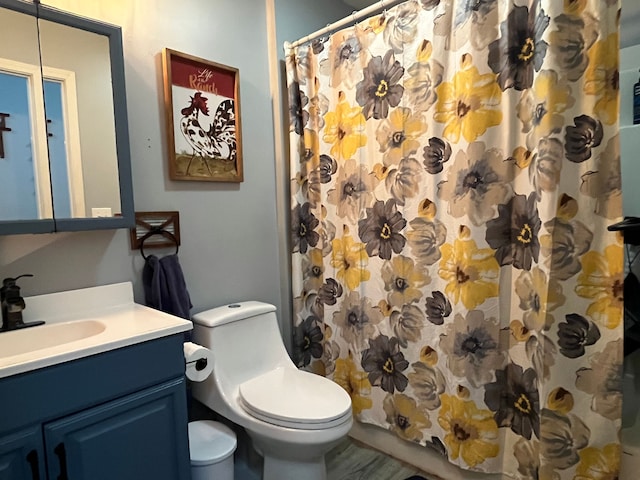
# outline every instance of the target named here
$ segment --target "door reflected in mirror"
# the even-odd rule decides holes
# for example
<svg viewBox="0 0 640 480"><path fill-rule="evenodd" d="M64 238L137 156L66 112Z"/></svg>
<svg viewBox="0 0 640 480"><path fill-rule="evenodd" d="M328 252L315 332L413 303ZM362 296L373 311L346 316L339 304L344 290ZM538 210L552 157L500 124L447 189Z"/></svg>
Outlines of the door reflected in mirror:
<svg viewBox="0 0 640 480"><path fill-rule="evenodd" d="M0 91L0 157L0 221L75 218L110 217L120 215L121 208L109 37L3 8L0 12ZM40 41L38 45L38 25L39 21Z"/></svg>
<svg viewBox="0 0 640 480"><path fill-rule="evenodd" d="M0 220L51 219L53 215L50 184L41 72L39 61L37 22L35 17L6 9L0 9L0 92L0 185Z"/></svg>
<svg viewBox="0 0 640 480"><path fill-rule="evenodd" d="M45 104L54 214L56 218L71 218L112 216L121 212L119 180L116 145L109 37L69 26L39 19L41 56L43 68Z"/></svg>

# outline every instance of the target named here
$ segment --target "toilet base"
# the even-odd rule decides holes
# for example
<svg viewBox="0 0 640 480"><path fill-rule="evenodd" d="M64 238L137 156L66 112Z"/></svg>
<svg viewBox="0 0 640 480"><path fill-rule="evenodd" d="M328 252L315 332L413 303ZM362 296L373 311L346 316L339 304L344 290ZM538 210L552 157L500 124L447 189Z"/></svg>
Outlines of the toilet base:
<svg viewBox="0 0 640 480"><path fill-rule="evenodd" d="M327 480L324 456L314 459L308 459L304 461L296 461L289 459L287 460L269 456L264 456L263 480Z"/></svg>
<svg viewBox="0 0 640 480"><path fill-rule="evenodd" d="M253 447L263 458L263 480L327 480L325 461L325 454L340 442L347 433L352 424L351 418L342 428L335 429L335 434L332 439L310 444L300 444L285 440L281 438L266 437L248 429L246 431L252 441Z"/></svg>

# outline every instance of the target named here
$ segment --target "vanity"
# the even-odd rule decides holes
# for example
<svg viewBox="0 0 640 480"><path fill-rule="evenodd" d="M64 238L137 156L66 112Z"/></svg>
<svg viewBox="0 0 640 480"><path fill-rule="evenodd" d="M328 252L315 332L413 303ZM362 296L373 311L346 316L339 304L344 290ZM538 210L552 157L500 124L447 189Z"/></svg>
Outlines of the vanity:
<svg viewBox="0 0 640 480"><path fill-rule="evenodd" d="M193 328L190 322L135 303L131 284L128 282L25 298L24 321L45 320L44 325L0 333L0 480L132 480L137 479L172 480L190 480L190 468L187 425L187 403L185 382L184 333Z"/></svg>
<svg viewBox="0 0 640 480"><path fill-rule="evenodd" d="M25 298L24 322L46 322L29 328L0 332L0 480L190 480L187 401L183 344L184 334L193 327L190 322L135 303L130 282ZM134 214L121 27L63 12L35 0L0 0L0 155L0 235L49 233L134 227Z"/></svg>
<svg viewBox="0 0 640 480"><path fill-rule="evenodd" d="M135 303L130 282L25 298L24 323L44 321L44 325L0 332L0 480L190 480L187 404L183 335L193 327L190 322ZM35 0L0 0L0 155L0 235L49 233L133 227L134 215L121 27L63 12Z"/></svg>

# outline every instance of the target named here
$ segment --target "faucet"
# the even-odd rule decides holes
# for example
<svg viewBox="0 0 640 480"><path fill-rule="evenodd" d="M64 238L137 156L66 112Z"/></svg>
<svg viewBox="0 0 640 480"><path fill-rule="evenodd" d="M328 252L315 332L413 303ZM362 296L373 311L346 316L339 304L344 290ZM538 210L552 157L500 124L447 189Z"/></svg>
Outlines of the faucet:
<svg viewBox="0 0 640 480"><path fill-rule="evenodd" d="M24 299L20 293L20 287L15 283L19 278L26 277L33 277L33 274L24 274L14 278L5 278L2 282L2 286L0 289L0 302L2 313L2 326L0 331L9 331L43 324L45 321L37 321L24 323L22 317L22 312L26 307Z"/></svg>

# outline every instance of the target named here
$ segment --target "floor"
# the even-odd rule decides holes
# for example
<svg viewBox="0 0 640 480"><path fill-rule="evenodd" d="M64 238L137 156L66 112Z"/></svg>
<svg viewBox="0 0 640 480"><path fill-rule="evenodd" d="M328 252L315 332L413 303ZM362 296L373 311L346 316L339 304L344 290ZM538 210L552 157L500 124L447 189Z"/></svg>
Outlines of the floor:
<svg viewBox="0 0 640 480"><path fill-rule="evenodd" d="M433 478L416 469L382 453L364 446L354 440L347 438L327 455L326 459L328 480L403 480L414 475L421 475L427 478Z"/></svg>
<svg viewBox="0 0 640 480"><path fill-rule="evenodd" d="M424 473L389 456L360 444L354 440L347 438L326 455L327 480L404 480L414 475L420 475L429 480L439 480L434 477L428 476ZM236 451L235 462L235 480L260 480L260 473L261 462L250 453L242 452L242 448L239 443L240 451Z"/></svg>
<svg viewBox="0 0 640 480"><path fill-rule="evenodd" d="M383 453L369 448L351 439L347 438L326 455L327 480L404 480L414 475L420 475L429 480L440 480L436 477L430 476ZM260 480L261 460L255 453L244 451L240 442L235 455L235 469L234 476L235 480Z"/></svg>
<svg viewBox="0 0 640 480"><path fill-rule="evenodd" d="M414 475L421 475L429 480L439 480L435 477L430 476L412 467L383 453L365 446L355 440L348 437L326 455L327 475L327 480L404 480ZM237 448L234 456L235 480L260 480L260 475L262 464L262 458L254 451L246 434L243 430L229 424L237 433ZM226 423L224 419L218 416L194 400L190 408L190 421L204 419L220 421Z"/></svg>

